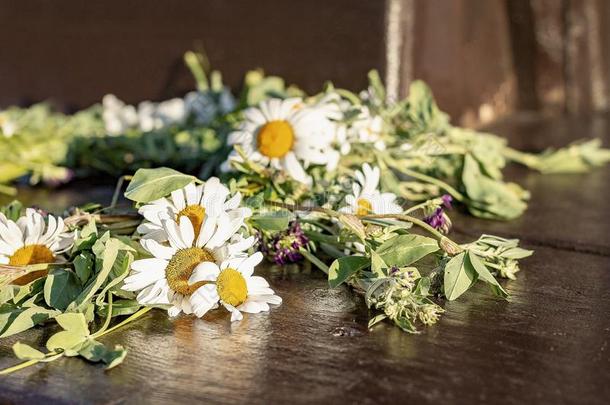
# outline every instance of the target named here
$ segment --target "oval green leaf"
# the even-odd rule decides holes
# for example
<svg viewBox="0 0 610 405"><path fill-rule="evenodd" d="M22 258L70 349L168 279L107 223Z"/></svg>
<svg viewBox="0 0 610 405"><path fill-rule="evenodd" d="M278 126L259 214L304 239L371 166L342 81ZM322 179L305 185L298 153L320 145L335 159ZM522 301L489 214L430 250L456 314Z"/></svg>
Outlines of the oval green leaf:
<svg viewBox="0 0 610 405"><path fill-rule="evenodd" d="M126 190L125 197L133 201L143 203L147 203L169 195L173 191L180 189L197 179L193 176L184 174L170 168L162 167L154 169L140 169L135 173Z"/></svg>

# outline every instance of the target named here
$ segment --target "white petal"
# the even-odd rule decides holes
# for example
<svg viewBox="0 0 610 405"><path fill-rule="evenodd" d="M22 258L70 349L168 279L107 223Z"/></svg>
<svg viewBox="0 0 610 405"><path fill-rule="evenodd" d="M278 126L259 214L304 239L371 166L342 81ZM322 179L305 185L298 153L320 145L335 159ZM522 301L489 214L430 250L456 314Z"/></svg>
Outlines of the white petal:
<svg viewBox="0 0 610 405"><path fill-rule="evenodd" d="M197 239L196 244L197 247L204 247L213 235L216 229L217 219L214 217L210 217L206 216L200 229L200 232Z"/></svg>
<svg viewBox="0 0 610 405"><path fill-rule="evenodd" d="M190 301L193 311L197 317L201 317L205 315L208 311L216 306L219 300L219 297L216 288L215 284L206 284L195 291L190 297Z"/></svg>
<svg viewBox="0 0 610 405"><path fill-rule="evenodd" d="M182 240L187 247L192 247L194 239L194 230L192 222L187 217L183 216L180 219L179 227L180 231L180 235Z"/></svg>
<svg viewBox="0 0 610 405"><path fill-rule="evenodd" d="M217 264L213 262L202 262L195 267L189 279L188 284L194 284L203 281L215 281L220 273L220 270Z"/></svg>
<svg viewBox="0 0 610 405"><path fill-rule="evenodd" d="M268 288L269 286L268 282L262 277L258 276L253 276L251 277L250 277L246 280L247 284L248 291L258 288Z"/></svg>
<svg viewBox="0 0 610 405"><path fill-rule="evenodd" d="M198 199L197 198L197 187L195 183L191 183L184 187L184 192L186 196L186 201L187 205L195 205L199 203Z"/></svg>
<svg viewBox="0 0 610 405"><path fill-rule="evenodd" d="M289 176L298 181L309 185L312 181L311 177L307 174L297 159L293 152L288 152L283 159L283 166Z"/></svg>
<svg viewBox="0 0 610 405"><path fill-rule="evenodd" d="M260 252L256 252L241 263L238 270L244 277L250 277L254 271L254 267L260 263L263 259L263 254Z"/></svg>
<svg viewBox="0 0 610 405"><path fill-rule="evenodd" d="M137 272L132 273L132 274L124 279L124 286L121 288L126 291L137 291L143 289L148 286L152 284L165 277L165 272L156 269L152 270Z"/></svg>
<svg viewBox="0 0 610 405"><path fill-rule="evenodd" d="M237 208L239 206L242 197L240 192L238 192L228 200L225 202L224 207L225 210L229 210Z"/></svg>
<svg viewBox="0 0 610 405"><path fill-rule="evenodd" d="M180 230L178 224L171 220L163 220L163 226L167 233L169 242L172 247L178 249L183 249L191 247L191 245L185 243L181 236ZM182 217L184 218L188 220L188 218Z"/></svg>
<svg viewBox="0 0 610 405"><path fill-rule="evenodd" d="M168 263L166 260L155 258L149 258L145 259L136 260L131 264L131 268L134 272L153 271L159 271L164 272L166 267Z"/></svg>
<svg viewBox="0 0 610 405"><path fill-rule="evenodd" d="M243 319L243 316L240 311L231 305L223 302L223 306L229 311L231 312L231 322L239 321Z"/></svg>
<svg viewBox="0 0 610 405"><path fill-rule="evenodd" d="M150 253L156 258L170 260L176 252L177 248L172 247L163 245L153 239L143 239L139 242L144 248L146 250Z"/></svg>
<svg viewBox="0 0 610 405"><path fill-rule="evenodd" d="M264 306L260 303L255 301L247 301L245 302L236 308L240 311L241 311L249 313L258 313L264 310ZM267 305L267 309L268 311L268 307Z"/></svg>
<svg viewBox="0 0 610 405"><path fill-rule="evenodd" d="M186 206L184 196L184 192L180 189L181 190L176 190L171 193L171 197L174 205L177 210L179 211L185 208Z"/></svg>

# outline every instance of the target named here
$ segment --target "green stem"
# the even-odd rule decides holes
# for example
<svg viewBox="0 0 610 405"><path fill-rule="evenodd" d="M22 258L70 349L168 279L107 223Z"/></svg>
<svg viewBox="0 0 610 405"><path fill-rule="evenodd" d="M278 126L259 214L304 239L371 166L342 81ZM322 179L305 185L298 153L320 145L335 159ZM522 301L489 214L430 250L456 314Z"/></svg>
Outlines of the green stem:
<svg viewBox="0 0 610 405"><path fill-rule="evenodd" d="M119 195L123 185L124 181L126 180L130 181L131 180L133 176L129 175L124 175L119 178L117 182L109 208L114 208L116 205L118 201Z"/></svg>
<svg viewBox="0 0 610 405"><path fill-rule="evenodd" d="M404 168L399 167L396 163L392 158L386 156L385 160L389 166L403 173L404 174L425 182L433 184L444 190L450 194L458 201L462 202L466 201L466 197L449 184L438 179L413 170L412 169Z"/></svg>
<svg viewBox="0 0 610 405"><path fill-rule="evenodd" d="M112 332L117 329L140 317L150 311L154 307L144 307L137 312L133 314L129 317L118 324L109 329L106 330L99 334L95 334L98 335L95 337L100 337Z"/></svg>
<svg viewBox="0 0 610 405"><path fill-rule="evenodd" d="M410 169L404 168L400 169L403 173L414 178L436 185L450 194L458 201L463 202L466 200L466 197L454 188L448 184L438 179Z"/></svg>
<svg viewBox="0 0 610 405"><path fill-rule="evenodd" d="M399 219L404 221L413 223L433 235L440 243L439 243L443 250L449 254L454 255L463 251L463 248L443 234L425 222L417 218L408 215L400 214L369 214L361 217L362 220L373 219Z"/></svg>
<svg viewBox="0 0 610 405"><path fill-rule="evenodd" d="M411 207L404 211L403 214L409 214L418 210L418 209L422 209L428 205L430 200L424 202Z"/></svg>
<svg viewBox="0 0 610 405"><path fill-rule="evenodd" d="M5 195L15 196L17 193L17 189L13 187L2 184L0 184L0 194L7 194Z"/></svg>
<svg viewBox="0 0 610 405"><path fill-rule="evenodd" d="M529 168L541 171L540 170L540 162L539 158L535 155L528 153L523 152L513 149L509 147L504 147L502 151L503 156L507 159L514 162L519 163Z"/></svg>
<svg viewBox="0 0 610 405"><path fill-rule="evenodd" d="M40 362L45 362L52 361L59 358L63 356L63 353L50 352L45 355L45 359L35 359L29 360L11 367L1 370L0 371L0 375L7 375L20 370L39 363Z"/></svg>
<svg viewBox="0 0 610 405"><path fill-rule="evenodd" d="M105 321L103 325L97 332L92 335L92 338L97 338L95 337L99 336L104 333L104 332L108 327L109 326L112 315L112 308L113 302L112 293L108 291L108 302L107 315Z"/></svg>
<svg viewBox="0 0 610 405"><path fill-rule="evenodd" d="M36 364L40 362L40 360L29 360L25 362L24 362L12 367L10 367L0 371L0 375L6 375L22 369Z"/></svg>
<svg viewBox="0 0 610 405"><path fill-rule="evenodd" d="M300 248L300 253L312 263L326 274L330 273L329 272L329 267L316 257L307 250L303 248Z"/></svg>

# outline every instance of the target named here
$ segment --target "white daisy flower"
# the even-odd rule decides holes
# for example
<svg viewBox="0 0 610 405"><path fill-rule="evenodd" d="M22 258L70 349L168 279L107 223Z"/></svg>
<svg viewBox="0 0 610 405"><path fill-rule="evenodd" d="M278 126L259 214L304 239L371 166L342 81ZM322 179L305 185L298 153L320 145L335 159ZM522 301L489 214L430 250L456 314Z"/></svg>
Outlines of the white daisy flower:
<svg viewBox="0 0 610 405"><path fill-rule="evenodd" d="M353 194L345 196L345 202L349 204L339 209L340 212L348 213L357 215L376 214L394 214L402 212L402 209L395 201L397 197L394 193L381 193L378 189L380 177L380 171L379 167L372 167L366 163L362 166L362 171L356 170L355 175L356 180L352 185Z"/></svg>
<svg viewBox="0 0 610 405"><path fill-rule="evenodd" d="M3 137L9 138L13 136L18 130L18 126L16 122L9 117L8 114L0 112L0 132L5 136Z"/></svg>
<svg viewBox="0 0 610 405"><path fill-rule="evenodd" d="M106 94L102 100L102 116L106 131L112 135L119 135L125 133L126 130L136 126L138 122L138 116L136 108L134 106L125 104L125 103L112 94Z"/></svg>
<svg viewBox="0 0 610 405"><path fill-rule="evenodd" d="M187 116L185 101L180 98L175 98L157 103L149 101L143 101L138 106L138 123L140 130L147 132L150 131L163 128L173 124L182 123L186 120Z"/></svg>
<svg viewBox="0 0 610 405"><path fill-rule="evenodd" d="M248 257L240 257L227 260L223 262L219 266L214 263L207 263L194 269L189 279L189 284L207 283L196 292L200 297L199 302L193 306L193 310L198 316L202 316L209 310L215 307L219 303L231 312L231 321L240 321L243 317L241 312L256 313L269 310L269 304L279 305L282 301L281 297L277 296L263 277L253 275L254 267L262 261L263 257L262 253L258 252Z"/></svg>
<svg viewBox="0 0 610 405"><path fill-rule="evenodd" d="M36 264L56 262L59 255L67 251L74 245L75 233L68 231L62 218L48 215L46 223L42 214L33 209L28 208L25 215L19 218L16 222L7 218L4 214L0 213L0 264L15 266L22 266ZM43 275L44 271L31 273L14 281L17 284L25 284Z"/></svg>
<svg viewBox="0 0 610 405"><path fill-rule="evenodd" d="M372 115L368 107L363 107L360 113L352 124L350 130L353 134L354 139L361 143L372 143L377 150L385 150L386 146L384 141L381 139L384 131L384 123L382 117L378 115Z"/></svg>
<svg viewBox="0 0 610 405"><path fill-rule="evenodd" d="M127 291L138 291L137 301L143 305L162 304L171 304L168 313L173 317L181 312L194 313L201 317L207 310L204 291L199 291L205 286L205 282L193 283L188 281L198 268L208 268L211 264L219 265L226 259L245 256L244 251L252 247L255 242L255 237L244 238L236 233L243 224L243 217L232 218L228 215L223 215L216 221L205 221L197 237L190 219L185 216L180 217L178 224L172 220L162 220L162 226L168 237L169 246L161 244L153 239L142 239L141 244L154 257L134 261L131 266L131 273L124 281L123 289Z"/></svg>
<svg viewBox="0 0 610 405"><path fill-rule="evenodd" d="M251 215L251 209L244 207L239 207L241 200L241 195L238 191L235 195L230 196L230 191L225 185L221 184L219 178L213 177L206 181L204 185L196 185L192 183L182 189L172 192L170 197L159 199L141 207L138 212L146 219L137 229L144 239L154 239L159 242L167 241L167 235L162 226L162 221L168 219L179 222L181 217L190 219L197 237L202 226L209 228L214 226L221 216L227 216L232 220L240 217L244 219Z"/></svg>
<svg viewBox="0 0 610 405"><path fill-rule="evenodd" d="M307 184L311 184L311 179L305 170L310 164L331 165L336 164L337 152L331 147L335 134L335 125L326 115L323 109L316 106L308 106L299 98L284 99L271 99L261 102L258 107L251 107L244 111L245 119L240 128L229 135L228 141L229 145L240 145L249 159L260 164L280 170L285 170L289 176L296 180ZM230 169L229 161L234 160L240 161L240 157L234 150L222 168L226 170Z"/></svg>
<svg viewBox="0 0 610 405"><path fill-rule="evenodd" d="M102 103L103 111L102 115L106 131L110 134L115 135L123 134L128 129L138 128L145 132L163 128L170 125L184 122L188 116L185 100L181 98L175 98L160 102L143 101L136 107L125 103L112 94L109 94L103 97Z"/></svg>

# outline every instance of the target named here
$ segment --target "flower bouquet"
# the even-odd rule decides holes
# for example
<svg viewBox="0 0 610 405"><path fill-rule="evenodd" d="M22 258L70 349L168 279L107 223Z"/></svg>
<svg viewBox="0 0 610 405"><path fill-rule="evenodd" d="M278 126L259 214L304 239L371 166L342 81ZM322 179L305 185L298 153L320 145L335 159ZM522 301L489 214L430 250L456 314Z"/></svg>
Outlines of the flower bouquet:
<svg viewBox="0 0 610 405"><path fill-rule="evenodd" d="M511 160L544 172L578 172L610 161L610 151L601 148L596 140L537 155L513 151L502 138L451 126L422 82L414 82L405 101L389 102L377 73L369 74L370 88L358 95L328 84L320 94L310 97L279 79L252 72L246 76L244 93L237 102L224 86L217 71L207 75L200 56L190 53L185 57L198 83L198 90L181 100L127 106L114 97L105 97L104 105L67 117L40 107L4 112L2 147L10 145L22 157L27 145L48 148L51 141L66 147L55 156L29 155L32 159L8 159L2 163L14 177L31 172L30 180L61 180L62 170L78 175L136 173L120 177L111 206L88 205L69 209L62 218L14 202L0 209L0 337L9 336L39 325L57 323L62 329L47 340L45 352L20 342L13 345L15 355L24 362L0 372L8 373L39 363L75 355L113 368L125 358L126 348L105 346L103 336L157 308L174 317L183 314L202 318L210 311L227 311L229 322L239 322L245 314L265 313L283 301L255 270L265 258L279 266L305 262L327 274L330 289L346 285L361 296L371 310L370 327L385 320L412 334L438 321L444 300L456 300L478 282L488 284L491 294L506 300L509 294L498 279L514 279L521 260L533 253L518 246L518 240L486 235L462 245L448 237L451 227L449 212L455 204L482 218L511 219L522 214L529 193L516 184L503 182L501 169ZM125 198L131 202L128 207L117 204L126 180ZM49 128L62 129L52 141L43 135Z"/></svg>

